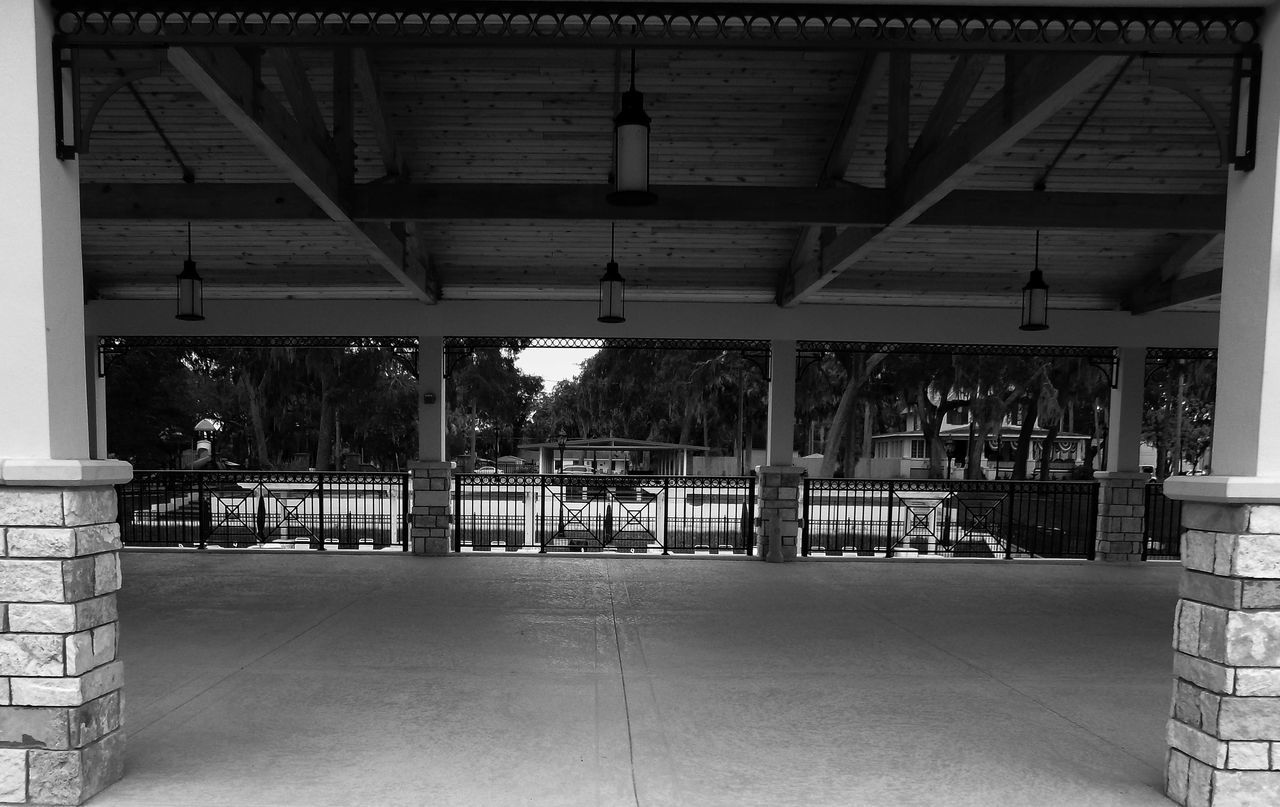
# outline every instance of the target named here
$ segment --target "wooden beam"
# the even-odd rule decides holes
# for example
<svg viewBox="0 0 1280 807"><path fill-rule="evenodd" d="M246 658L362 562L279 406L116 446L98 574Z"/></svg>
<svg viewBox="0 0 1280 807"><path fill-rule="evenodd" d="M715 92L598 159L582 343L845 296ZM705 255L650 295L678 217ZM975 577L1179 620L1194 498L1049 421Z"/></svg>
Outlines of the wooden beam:
<svg viewBox="0 0 1280 807"><path fill-rule="evenodd" d="M709 223L752 223L814 227L886 225L890 215L884 191L843 186L824 188L774 188L694 185L662 187L659 202L652 207L618 208L603 201L607 186L526 184L454 184L370 183L352 189L348 218L365 222L424 221L470 219L482 220L681 221ZM1145 230L1213 234L1222 232L1225 222L1225 197L1218 195L979 191L956 191L913 221L913 225L958 228ZM184 220L269 221L325 219L327 214L296 186L284 183L88 183L81 186L81 215L84 220Z"/></svg>
<svg viewBox="0 0 1280 807"><path fill-rule="evenodd" d="M259 86L253 68L234 49L169 48L169 61L234 125L278 167L328 216L343 227L353 240L390 274L423 302L434 303L439 297L439 281L421 282L405 270L403 239L397 239L386 225L361 225L351 219L341 193L341 173L330 156L317 146L279 100ZM334 137L336 150L340 156L344 150L342 137Z"/></svg>
<svg viewBox="0 0 1280 807"><path fill-rule="evenodd" d="M939 98L915 142L908 160L909 166L918 164L944 141L956 124L983 75L990 60L990 54L959 54Z"/></svg>
<svg viewBox="0 0 1280 807"><path fill-rule="evenodd" d="M373 131L387 176L401 181L407 179L408 174L386 106L384 97L368 49L355 49L352 54L354 77L366 110L366 117Z"/></svg>
<svg viewBox="0 0 1280 807"><path fill-rule="evenodd" d="M1160 267L1160 281L1167 281L1172 280L1184 274L1189 266L1194 264L1203 258L1205 254L1210 252L1220 247L1224 232L1220 231L1211 233L1200 233L1186 238L1168 259Z"/></svg>
<svg viewBox="0 0 1280 807"><path fill-rule="evenodd" d="M888 127L885 154L885 186L896 192L903 179L909 154L911 91L911 64L909 51L894 51L890 56L889 79Z"/></svg>
<svg viewBox="0 0 1280 807"><path fill-rule="evenodd" d="M896 195L898 203L885 228L871 232L860 229L836 240L842 245L842 254L825 249L822 257L787 272L779 284L778 305L792 307L812 295L942 199L981 167L985 158L1008 150L1082 91L1092 86L1118 63L1118 57L1091 55L1034 57L1012 78L1006 92L998 93L905 176Z"/></svg>
<svg viewBox="0 0 1280 807"><path fill-rule="evenodd" d="M869 52L862 55L853 85L845 103L841 119L833 136L829 150L818 178L818 187L826 187L833 181L838 181L843 179L872 108L871 99L884 78L888 65L888 55L878 52ZM794 268L809 260L821 236L821 226L810 225L802 228L796 240L788 266Z"/></svg>
<svg viewBox="0 0 1280 807"><path fill-rule="evenodd" d="M1150 313L1221 294L1223 270L1218 268L1209 271L1162 281L1158 280L1158 272L1153 275L1152 282L1131 290L1125 296L1123 308L1136 315Z"/></svg>
<svg viewBox="0 0 1280 807"><path fill-rule="evenodd" d="M948 227L1006 227L1018 229L1073 229L1146 230L1172 232L1209 233L1221 232L1225 226L1226 199L1224 195L1072 192L1001 191L955 190L913 220L912 224Z"/></svg>
<svg viewBox="0 0 1280 807"><path fill-rule="evenodd" d="M276 47L268 49L266 54L278 77L294 118L316 147L331 160L334 156L332 142L321 110L305 68L296 49Z"/></svg>

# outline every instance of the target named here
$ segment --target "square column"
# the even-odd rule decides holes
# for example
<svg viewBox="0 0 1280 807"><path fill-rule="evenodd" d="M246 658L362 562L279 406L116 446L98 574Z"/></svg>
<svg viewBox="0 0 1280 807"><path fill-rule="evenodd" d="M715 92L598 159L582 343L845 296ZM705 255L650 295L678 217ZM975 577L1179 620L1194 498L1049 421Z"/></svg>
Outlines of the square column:
<svg viewBox="0 0 1280 807"><path fill-rule="evenodd" d="M1107 561L1141 561L1142 551L1145 503L1145 489L1149 479L1149 474L1119 471L1095 472L1095 479L1099 484L1099 496L1094 560Z"/></svg>
<svg viewBox="0 0 1280 807"><path fill-rule="evenodd" d="M757 492L760 509L760 519L756 537L756 557L769 561L793 560L797 557L799 526L800 491L805 473L803 468L795 466L759 466L757 470L758 488Z"/></svg>
<svg viewBox="0 0 1280 807"><path fill-rule="evenodd" d="M1190 501L1183 504L1183 563L1185 568L1177 614L1174 647L1175 690L1168 728L1167 793L1176 803L1190 807L1280 804L1280 505L1219 504Z"/></svg>
<svg viewBox="0 0 1280 807"><path fill-rule="evenodd" d="M445 555L451 551L450 524L452 463L445 461L419 461L410 464L413 481L413 488L411 540L413 553L420 555Z"/></svg>
<svg viewBox="0 0 1280 807"><path fill-rule="evenodd" d="M118 658L118 623L116 593L121 583L115 489L108 484L83 487L10 485L14 471L7 462L0 464L0 512L0 726L0 804L78 805L123 776L124 734L121 726L122 666Z"/></svg>

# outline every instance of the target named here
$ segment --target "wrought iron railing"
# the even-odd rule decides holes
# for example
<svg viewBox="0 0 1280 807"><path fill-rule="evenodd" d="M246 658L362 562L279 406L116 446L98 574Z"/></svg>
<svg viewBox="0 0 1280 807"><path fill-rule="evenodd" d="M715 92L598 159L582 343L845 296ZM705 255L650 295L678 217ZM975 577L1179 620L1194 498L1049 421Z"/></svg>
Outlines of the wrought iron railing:
<svg viewBox="0 0 1280 807"><path fill-rule="evenodd" d="M152 546L304 548L377 549L396 547L407 549L410 518L409 475L399 472L136 471L131 482L117 488L122 542L127 546Z"/></svg>
<svg viewBox="0 0 1280 807"><path fill-rule="evenodd" d="M457 474L454 479L454 549L460 551L545 552L549 551L684 554L750 554L753 545L755 498L753 477L684 477L662 476Z"/></svg>
<svg viewBox="0 0 1280 807"><path fill-rule="evenodd" d="M805 479L801 550L803 555L854 555L876 557L918 556L1016 558L1094 558L1098 489L1097 482L1078 482L919 480Z"/></svg>
<svg viewBox="0 0 1280 807"><path fill-rule="evenodd" d="M1144 499L1143 544L1143 560L1180 560L1181 532L1181 501L1168 499L1163 493L1163 485L1159 482L1150 482L1145 486Z"/></svg>

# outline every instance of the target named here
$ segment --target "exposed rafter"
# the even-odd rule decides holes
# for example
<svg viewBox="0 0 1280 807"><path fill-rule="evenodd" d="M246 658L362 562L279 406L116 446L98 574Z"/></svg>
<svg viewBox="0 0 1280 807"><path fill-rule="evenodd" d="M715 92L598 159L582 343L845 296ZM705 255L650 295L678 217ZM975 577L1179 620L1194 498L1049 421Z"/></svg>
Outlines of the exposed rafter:
<svg viewBox="0 0 1280 807"><path fill-rule="evenodd" d="M344 227L354 242L358 244L383 268L424 302L435 302L439 297L438 281L407 267L403 234L397 237L386 224L358 224L349 216L341 194L341 173L334 161L318 143L325 141L325 134L305 129L278 99L261 87L255 68L233 49L170 48L169 60L217 109L299 187L306 196L330 218Z"/></svg>
<svg viewBox="0 0 1280 807"><path fill-rule="evenodd" d="M1221 293L1223 270L1218 268L1209 271L1185 276L1166 281L1153 280L1154 282L1129 292L1124 301L1124 308L1134 314L1146 314L1211 297Z"/></svg>
<svg viewBox="0 0 1280 807"><path fill-rule="evenodd" d="M906 173L892 192L897 202L888 224L877 230L850 228L840 233L831 244L825 245L820 256L795 270L787 272L779 285L778 304L786 307L802 302L933 206L981 168L984 159L990 155L1002 153L1118 65L1117 57L1077 56L1039 56L1025 60L1018 71L1009 77L1006 90L996 95Z"/></svg>
<svg viewBox="0 0 1280 807"><path fill-rule="evenodd" d="M607 186L526 184L373 184L357 186L351 193L350 219L366 222L457 220L628 220L751 223L812 226L839 225L884 226L890 214L884 191L846 186L826 188L761 188L710 186L662 186L660 200L654 207L620 209L603 202ZM1173 231L1221 233L1225 222L1225 197L1218 195L980 191L956 190L912 222L935 227L980 227ZM284 221L328 218L313 200L292 184L186 184L177 183L85 184L80 191L83 220L171 220Z"/></svg>

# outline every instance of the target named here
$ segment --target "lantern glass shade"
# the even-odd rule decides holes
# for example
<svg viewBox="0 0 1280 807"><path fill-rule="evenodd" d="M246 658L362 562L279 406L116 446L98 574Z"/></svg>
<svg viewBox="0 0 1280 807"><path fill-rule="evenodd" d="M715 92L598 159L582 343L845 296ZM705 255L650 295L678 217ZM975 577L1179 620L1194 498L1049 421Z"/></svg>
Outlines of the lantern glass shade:
<svg viewBox="0 0 1280 807"><path fill-rule="evenodd" d="M1037 268L1032 270L1030 277L1022 292L1022 320L1020 330L1030 331L1047 330L1048 287L1043 278L1042 272Z"/></svg>
<svg viewBox="0 0 1280 807"><path fill-rule="evenodd" d="M598 321L604 323L620 323L625 321L624 281L618 270L618 264L611 260L607 265L605 273L600 280L599 291L599 312Z"/></svg>
<svg viewBox="0 0 1280 807"><path fill-rule="evenodd" d="M614 191L606 197L610 204L622 206L637 206L653 204L657 201L656 195L649 191L649 147L650 119L643 109L643 94L633 88L622 94L621 108L614 120L615 142Z"/></svg>
<svg viewBox="0 0 1280 807"><path fill-rule="evenodd" d="M189 321L199 321L204 319L203 310L202 280L196 270L195 262L189 259L184 261L184 268L177 278L177 319Z"/></svg>

